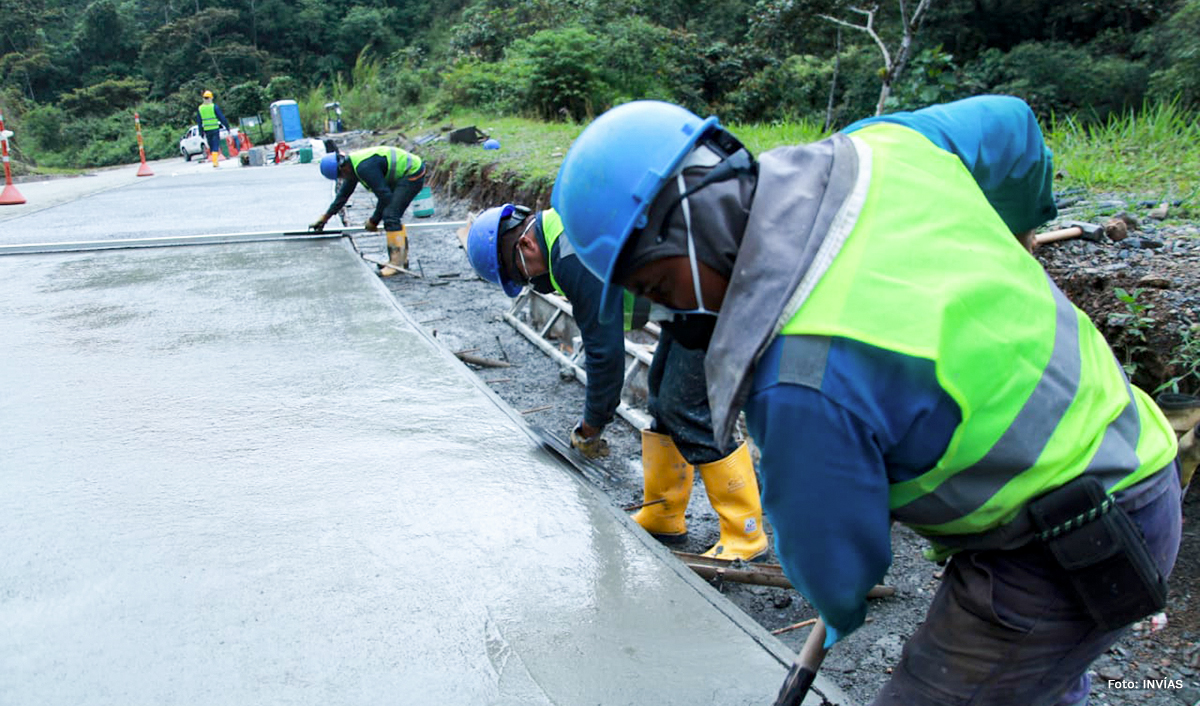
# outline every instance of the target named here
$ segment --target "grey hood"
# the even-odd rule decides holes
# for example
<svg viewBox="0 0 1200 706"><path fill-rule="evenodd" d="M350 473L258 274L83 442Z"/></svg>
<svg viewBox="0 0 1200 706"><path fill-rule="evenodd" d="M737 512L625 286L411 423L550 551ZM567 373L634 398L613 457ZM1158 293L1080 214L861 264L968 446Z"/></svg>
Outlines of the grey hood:
<svg viewBox="0 0 1200 706"><path fill-rule="evenodd" d="M859 150L852 138L839 133L825 140L808 145L776 148L760 156L757 186L744 233L705 362L709 398L717 443L726 444L732 435L737 416L748 395L756 362L784 323L795 313L827 268L857 219L869 180L869 150Z"/></svg>

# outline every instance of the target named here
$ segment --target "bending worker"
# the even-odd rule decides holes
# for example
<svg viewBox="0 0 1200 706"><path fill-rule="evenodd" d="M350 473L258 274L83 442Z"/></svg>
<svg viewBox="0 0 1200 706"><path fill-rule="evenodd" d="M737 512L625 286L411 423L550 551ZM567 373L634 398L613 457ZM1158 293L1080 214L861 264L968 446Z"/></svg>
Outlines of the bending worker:
<svg viewBox="0 0 1200 706"><path fill-rule="evenodd" d="M422 158L397 147L379 146L354 151L347 154L329 153L322 158L319 165L321 174L332 180L343 179L334 200L324 214L309 226L311 230L321 232L330 218L344 207L361 180L377 197L376 208L365 224L365 230L372 232L377 231L381 222L385 228L390 267L381 268L380 276L391 276L408 266L407 235L402 222L403 215L408 206L424 185L426 170Z"/></svg>
<svg viewBox="0 0 1200 706"><path fill-rule="evenodd" d="M1135 620L1161 609L1181 537L1180 493L1174 433L1150 397L1130 384L1103 338L1013 237L1054 215L1047 151L1032 111L1018 98L987 96L861 122L818 143L768 150L758 161L713 117L703 120L679 106L649 100L626 104L601 115L575 140L562 165L552 198L581 261L605 281L604 303L623 287L671 308L706 313L714 323L705 364L716 438L728 439L740 408L761 453L763 501L785 573L824 618L828 647L864 623L867 591L883 577L891 561L890 524L899 520L930 540L932 558L950 558L941 587L875 704L1084 704L1088 696L1087 667Z"/></svg>
<svg viewBox="0 0 1200 706"><path fill-rule="evenodd" d="M222 128L230 130L229 123L218 105L213 101L213 93L206 89L203 93L203 101L199 106L197 112L197 123L201 135L205 138L212 163L214 168L219 168L218 161L220 157L220 132Z"/></svg>
<svg viewBox="0 0 1200 706"><path fill-rule="evenodd" d="M649 406L655 425L642 433L645 504L633 517L644 528L664 541L681 540L686 534L686 510L690 499L695 470L699 471L712 506L719 516L720 538L705 554L724 559L752 559L766 553L768 543L763 529L757 482L746 443L714 443L702 365L704 351L685 348L674 334L681 331L680 324L665 322L648 374ZM583 341L587 382L583 417L570 433L570 444L590 459L609 455L602 433L618 405L624 381L625 346L624 330L645 325L650 302L623 295L601 304L602 283L581 264L563 234L562 221L553 209L535 213L524 207L507 204L487 210L472 224L467 241L467 256L479 276L502 287L508 296L516 296L527 283L543 294L556 291L569 299Z"/></svg>

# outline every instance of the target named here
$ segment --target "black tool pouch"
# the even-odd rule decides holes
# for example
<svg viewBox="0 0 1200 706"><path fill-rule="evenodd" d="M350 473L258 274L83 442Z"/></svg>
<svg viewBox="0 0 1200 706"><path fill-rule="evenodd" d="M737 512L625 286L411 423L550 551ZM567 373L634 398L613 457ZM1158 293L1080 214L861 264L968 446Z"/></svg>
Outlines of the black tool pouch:
<svg viewBox="0 0 1200 706"><path fill-rule="evenodd" d="M1151 556L1141 532L1125 512L1094 477L1083 476L1030 502L1028 507L1040 540L1047 546L1059 565L1066 571L1075 590L1097 623L1106 629L1115 630L1164 608L1166 604L1166 583Z"/></svg>

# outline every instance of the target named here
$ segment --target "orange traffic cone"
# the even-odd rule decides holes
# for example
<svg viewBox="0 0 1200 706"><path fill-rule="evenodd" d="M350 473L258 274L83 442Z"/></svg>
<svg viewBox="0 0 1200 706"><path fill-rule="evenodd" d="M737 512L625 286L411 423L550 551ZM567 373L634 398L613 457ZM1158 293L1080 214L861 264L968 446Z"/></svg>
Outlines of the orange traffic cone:
<svg viewBox="0 0 1200 706"><path fill-rule="evenodd" d="M141 164L136 176L141 177L154 175L153 171L149 168L145 160L143 140L138 113L135 112L135 124Z"/></svg>
<svg viewBox="0 0 1200 706"><path fill-rule="evenodd" d="M231 135L226 135L226 142L228 149L230 158L234 158L238 156L239 152L236 143L234 139Z"/></svg>
<svg viewBox="0 0 1200 706"><path fill-rule="evenodd" d="M7 139L9 134L4 128L2 114L0 114L0 150L2 157L6 184L0 195L0 205L17 205L26 203L26 200L16 188L12 181Z"/></svg>

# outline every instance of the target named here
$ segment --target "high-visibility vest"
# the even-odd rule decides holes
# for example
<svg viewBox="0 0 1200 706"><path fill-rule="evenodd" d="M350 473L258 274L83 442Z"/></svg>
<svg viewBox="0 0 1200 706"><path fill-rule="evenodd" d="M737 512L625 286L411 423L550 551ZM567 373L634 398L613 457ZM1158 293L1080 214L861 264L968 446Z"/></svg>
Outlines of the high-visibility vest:
<svg viewBox="0 0 1200 706"><path fill-rule="evenodd" d="M356 173L359 165L363 160L375 156L384 156L388 162L387 181L390 186L396 184L400 178L411 176L419 172L423 163L420 157L398 148L385 146L379 146L359 150L349 153L348 157ZM401 158L403 158L403 167L401 168Z"/></svg>
<svg viewBox="0 0 1200 706"><path fill-rule="evenodd" d="M551 255L554 244L565 230L560 216L555 209L548 209L542 212L542 229L547 249L546 253L548 272L552 285L559 294L566 296L555 278L553 271L553 259ZM625 289L623 303L623 323L625 331L641 329L649 320L650 300L634 297L629 291Z"/></svg>
<svg viewBox="0 0 1200 706"><path fill-rule="evenodd" d="M199 106L198 110L202 120L202 124L204 131L211 131L220 129L221 123L217 117L215 104L209 103L203 103Z"/></svg>
<svg viewBox="0 0 1200 706"><path fill-rule="evenodd" d="M1082 311L1074 307L1012 236L956 156L937 148L916 131L894 124L877 124L852 134L870 148L870 186L857 222L808 299L782 329L782 334L842 337L933 362L940 388L958 404L962 418L937 465L915 478L891 482L889 490L891 515L937 543L939 535L962 549L989 533L993 538L1012 531L1026 502L1085 473L1096 476L1110 493L1129 487L1166 466L1175 454L1175 438L1163 414L1142 390L1132 387L1103 337Z"/></svg>

